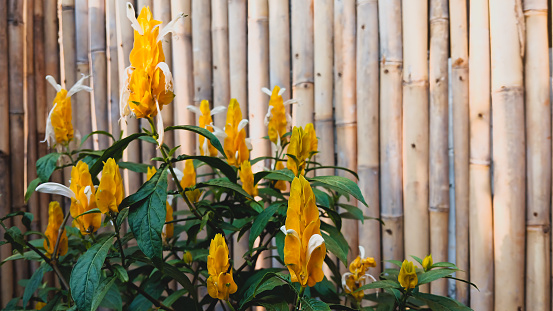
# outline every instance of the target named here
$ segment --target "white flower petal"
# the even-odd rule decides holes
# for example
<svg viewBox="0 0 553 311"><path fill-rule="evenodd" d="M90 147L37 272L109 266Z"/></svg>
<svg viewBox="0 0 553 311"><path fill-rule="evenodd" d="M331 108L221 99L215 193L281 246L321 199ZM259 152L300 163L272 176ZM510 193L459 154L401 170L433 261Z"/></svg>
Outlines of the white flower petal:
<svg viewBox="0 0 553 311"><path fill-rule="evenodd" d="M286 119L288 124L291 124L292 122L292 118L290 114L286 114Z"/></svg>
<svg viewBox="0 0 553 311"><path fill-rule="evenodd" d="M361 259L365 258L365 250L363 246L359 246L359 255Z"/></svg>
<svg viewBox="0 0 553 311"><path fill-rule="evenodd" d="M245 138L245 140L246 146L248 150L252 150L253 148L251 141L251 138Z"/></svg>
<svg viewBox="0 0 553 311"><path fill-rule="evenodd" d="M351 274L353 273L347 272L342 275L342 287L345 289L349 290L350 292L352 291L351 288L350 289L348 285L347 287L346 279L349 275L353 275Z"/></svg>
<svg viewBox="0 0 553 311"><path fill-rule="evenodd" d="M156 70L157 68L161 69L165 77L165 92L174 90L173 89L173 78L170 70L168 66L165 62L161 62L156 66Z"/></svg>
<svg viewBox="0 0 553 311"><path fill-rule="evenodd" d="M64 196L68 198L76 198L76 197L73 191L68 187L64 185L57 183L51 182L47 182L38 186L35 190L42 193L46 193L51 194L60 195Z"/></svg>
<svg viewBox="0 0 553 311"><path fill-rule="evenodd" d="M202 114L200 109L197 107L193 105L190 105L185 108L192 112L196 114L200 115Z"/></svg>
<svg viewBox="0 0 553 311"><path fill-rule="evenodd" d="M168 194L167 196L167 200L171 206L173 205L174 195Z"/></svg>
<svg viewBox="0 0 553 311"><path fill-rule="evenodd" d="M43 141L40 142L47 142L48 146L49 147L54 144L56 143L55 137L55 133L51 120L51 116L56 106L56 104L54 104L51 110L48 115L47 120L45 132L45 137Z"/></svg>
<svg viewBox="0 0 553 311"><path fill-rule="evenodd" d="M140 35L144 35L144 32L142 28L138 22L136 18L136 14L133 5L129 2L127 2L127 18L131 21L131 25L133 29L139 33Z"/></svg>
<svg viewBox="0 0 553 311"><path fill-rule="evenodd" d="M223 112L227 109L227 107L221 106L217 106L212 109L210 114L213 116L213 115Z"/></svg>
<svg viewBox="0 0 553 311"><path fill-rule="evenodd" d="M283 104L283 105L298 104L299 104L299 101L295 99L288 99L290 100L286 100Z"/></svg>
<svg viewBox="0 0 553 311"><path fill-rule="evenodd" d="M90 87L83 84L85 79L86 79L90 76L87 76L83 74L81 78L74 84L68 92L66 97L70 97L76 93L83 90L88 92L92 92L93 89Z"/></svg>
<svg viewBox="0 0 553 311"><path fill-rule="evenodd" d="M285 225L284 225L279 229L286 235L290 234L298 238L299 240L299 234L293 229L286 229Z"/></svg>
<svg viewBox="0 0 553 311"><path fill-rule="evenodd" d="M208 139L206 138L203 143L201 147L204 155L208 155L209 154L209 150Z"/></svg>
<svg viewBox="0 0 553 311"><path fill-rule="evenodd" d="M223 140L227 137L227 134L221 129L217 127L212 124L206 126L206 127L210 126L213 130L213 133L218 139Z"/></svg>
<svg viewBox="0 0 553 311"><path fill-rule="evenodd" d="M262 90L262 92L270 96L272 95L271 89L270 91L268 88L264 87L260 90Z"/></svg>
<svg viewBox="0 0 553 311"><path fill-rule="evenodd" d="M160 30L158 35L156 41L160 41L163 37L169 33L174 31L176 22L181 18L185 17L185 13L181 13L176 17L163 28Z"/></svg>
<svg viewBox="0 0 553 311"><path fill-rule="evenodd" d="M308 243L307 250L306 262L308 262L308 264L313 251L325 243L323 237L319 234L315 234L311 236Z"/></svg>
<svg viewBox="0 0 553 311"><path fill-rule="evenodd" d="M121 91L120 100L120 120L125 119L130 113L130 107L128 102L129 100L130 95L130 91L128 88L124 87Z"/></svg>
<svg viewBox="0 0 553 311"><path fill-rule="evenodd" d="M272 108L273 110L274 106L269 106L269 108L267 114L265 115L264 122L265 126L268 126L271 118L272 116Z"/></svg>
<svg viewBox="0 0 553 311"><path fill-rule="evenodd" d="M249 121L246 119L244 119L240 121L238 125L237 131L239 132L243 129L244 129L246 125L247 125Z"/></svg>
<svg viewBox="0 0 553 311"><path fill-rule="evenodd" d="M173 169L178 180L179 183L182 179L184 175L184 174L181 170L177 168L173 168Z"/></svg>
<svg viewBox="0 0 553 311"><path fill-rule="evenodd" d="M159 105L159 102L156 101L157 115L157 132L159 136L158 137L158 145L159 143L158 149L159 147L160 149L164 142L164 127L163 120Z"/></svg>
<svg viewBox="0 0 553 311"><path fill-rule="evenodd" d="M62 88L60 84L58 84L53 76L49 75L47 75L46 78L47 81L55 88L56 92L60 92Z"/></svg>
<svg viewBox="0 0 553 311"><path fill-rule="evenodd" d="M87 198L88 203L90 206L90 201L92 193L91 188L90 186L86 186L84 190L84 192Z"/></svg>
<svg viewBox="0 0 553 311"><path fill-rule="evenodd" d="M279 96L282 96L286 90L285 88L281 88L278 93Z"/></svg>

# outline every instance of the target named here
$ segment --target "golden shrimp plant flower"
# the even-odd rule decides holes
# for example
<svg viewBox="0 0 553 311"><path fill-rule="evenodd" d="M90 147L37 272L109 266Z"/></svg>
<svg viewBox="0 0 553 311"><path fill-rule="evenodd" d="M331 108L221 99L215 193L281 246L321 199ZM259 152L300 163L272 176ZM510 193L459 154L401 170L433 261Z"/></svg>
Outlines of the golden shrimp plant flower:
<svg viewBox="0 0 553 311"><path fill-rule="evenodd" d="M318 141L315 130L312 123L305 125L305 129L301 127L294 127L292 133L291 140L287 150L288 157L287 168L293 171L296 176L299 174L303 175L305 170L307 161L317 152L318 146Z"/></svg>
<svg viewBox="0 0 553 311"><path fill-rule="evenodd" d="M320 225L319 212L317 207L313 191L309 183L302 175L294 178L292 182L285 225L281 227L281 231L285 234L284 257L284 261L291 275L292 282L299 282L301 286L313 286L318 282L322 281L324 277L324 273L322 269L323 262L326 255L326 248L324 240L320 232Z"/></svg>
<svg viewBox="0 0 553 311"><path fill-rule="evenodd" d="M166 224L163 226L162 235L162 240L165 241L172 238L174 234L174 223L168 223L170 224ZM168 222L173 220L173 209L170 203L169 202L173 200L172 196L167 195L169 196L166 202L166 215L165 222Z"/></svg>
<svg viewBox="0 0 553 311"><path fill-rule="evenodd" d="M165 61L161 40L164 36L173 31L176 22L185 15L180 14L160 30L161 21L154 20L149 7L143 7L137 19L134 8L131 3L127 3L127 16L134 30L134 45L130 55L130 65L126 70L127 78L121 94L120 105L121 119L125 118L131 113L137 118L152 118L157 116L157 124L158 142L160 146L163 144L164 132L163 120L161 114L164 105L168 105L174 99L172 75Z"/></svg>
<svg viewBox="0 0 553 311"><path fill-rule="evenodd" d="M246 132L245 128L248 123L248 119L242 119L242 114L239 103L236 99L231 99L228 108L225 130L224 145L224 150L229 164L238 167L245 161L249 159L249 151L251 148L249 141L246 137Z"/></svg>
<svg viewBox="0 0 553 311"><path fill-rule="evenodd" d="M424 258L422 264L422 266L425 272L430 270L432 268L433 262L432 255L430 254Z"/></svg>
<svg viewBox="0 0 553 311"><path fill-rule="evenodd" d="M207 259L207 265L209 276L207 280L207 287L208 293L212 298L224 300L228 300L229 296L237 291L237 286L233 279L232 268L229 261L229 250L225 240L221 234L217 234L211 241L208 258Z"/></svg>
<svg viewBox="0 0 553 311"><path fill-rule="evenodd" d="M291 124L291 117L286 112L285 105L296 101L292 100L289 100L285 102L282 97L286 89L275 86L272 92L266 88L261 89L263 92L270 96L269 107L264 120L266 126L268 126L268 132L269 140L275 145L277 150L281 149L282 145L286 142L286 138L282 137L287 133L287 127L290 122Z"/></svg>
<svg viewBox="0 0 553 311"><path fill-rule="evenodd" d="M43 244L46 251L46 254L49 258L53 255L56 242L57 242L59 230L63 223L64 217L62 209L57 201L53 201L49 203L48 214L48 224L45 233L45 238ZM58 248L58 255L62 256L66 254L68 250L68 239L67 234L65 229L63 229Z"/></svg>
<svg viewBox="0 0 553 311"><path fill-rule="evenodd" d="M355 260L350 263L349 268L349 272L344 273L342 276L342 286L345 292L352 295L357 301L361 301L364 296L364 291L355 291L366 284L367 278L371 278L373 281L377 281L373 276L367 273L370 267L376 267L376 263L374 258L370 257L364 258L365 254L365 249L361 246L359 246L359 255Z"/></svg>
<svg viewBox="0 0 553 311"><path fill-rule="evenodd" d="M185 161L184 171L182 173L178 169L174 169L177 174L177 178L179 178L181 187L185 190L185 193L188 199L193 203L198 202L201 196L201 189L195 189L191 190L189 189L196 185L196 173L192 158Z"/></svg>
<svg viewBox="0 0 553 311"><path fill-rule="evenodd" d="M241 183L242 181L242 186L243 190L253 197L257 196L258 194L258 189L257 185L254 185L254 176L252 170L251 165L249 161L245 161L241 164L239 172Z"/></svg>
<svg viewBox="0 0 553 311"><path fill-rule="evenodd" d="M49 146L58 146L60 147L70 142L74 136L74 131L72 123L72 115L71 96L80 91L92 92L92 88L84 85L84 80L89 76L84 76L71 87L69 91L62 88L55 80L52 76L48 75L46 79L55 89L57 93L53 102L53 106L48 115L45 132L45 138L42 142L46 141Z"/></svg>
<svg viewBox="0 0 553 311"><path fill-rule="evenodd" d="M104 164L102 175L98 189L96 193L96 204L102 213L106 214L111 212L114 213L118 213L118 207L124 197L124 189L123 182L118 166L113 158L109 158Z"/></svg>
<svg viewBox="0 0 553 311"><path fill-rule="evenodd" d="M284 192L285 191L287 190L287 186L286 181L282 180L278 180L280 181L276 181L274 187ZM284 166L283 161L277 161L275 168L276 170L280 170L284 169Z"/></svg>
<svg viewBox="0 0 553 311"><path fill-rule="evenodd" d="M73 224L80 230L83 235L92 233L98 230L101 224L101 213L90 213L82 216L83 213L96 208L96 198L95 188L92 182L92 178L89 172L88 165L84 162L80 161L72 168L71 173L70 187L58 183L50 182L43 183L36 188L36 191L41 192L65 196L71 199L70 213L74 220Z"/></svg>
<svg viewBox="0 0 553 311"><path fill-rule="evenodd" d="M224 112L227 108L223 106L218 106L211 109L208 100L202 100L199 108L193 105L188 106L187 109L193 112L199 116L199 127L206 129L213 133L219 137L225 133L222 130L214 126L212 116L219 113ZM211 143L208 139L201 135L199 135L199 148L201 156L206 156L208 155L214 157L218 155L218 151Z"/></svg>
<svg viewBox="0 0 553 311"><path fill-rule="evenodd" d="M418 283L418 278L417 276L415 267L413 263L409 261L405 260L404 260L401 267L398 277L398 280L401 286L405 288L405 290L408 290L416 287Z"/></svg>

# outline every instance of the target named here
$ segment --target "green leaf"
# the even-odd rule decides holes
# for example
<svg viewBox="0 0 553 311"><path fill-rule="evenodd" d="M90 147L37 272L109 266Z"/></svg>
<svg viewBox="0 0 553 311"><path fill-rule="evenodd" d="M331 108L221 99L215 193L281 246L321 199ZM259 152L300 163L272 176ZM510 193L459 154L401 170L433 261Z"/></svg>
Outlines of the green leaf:
<svg viewBox="0 0 553 311"><path fill-rule="evenodd" d="M456 270L450 269L440 269L436 270L433 270L425 272L418 274L418 285L429 283L433 281L455 273Z"/></svg>
<svg viewBox="0 0 553 311"><path fill-rule="evenodd" d="M252 226L249 237L249 248L252 249L256 238L260 235L273 215L277 211L281 204L273 204L266 209L257 216Z"/></svg>
<svg viewBox="0 0 553 311"><path fill-rule="evenodd" d="M43 181L39 178L37 178L30 182L26 190L25 197L24 196L25 203L27 203L31 196L35 191L36 187Z"/></svg>
<svg viewBox="0 0 553 311"><path fill-rule="evenodd" d="M366 206L368 206L357 184L349 179L344 177L338 176L318 176L307 179L311 182L316 182L321 183L333 189L346 192L354 197Z"/></svg>
<svg viewBox="0 0 553 311"><path fill-rule="evenodd" d="M98 130L99 131L94 131L88 134L81 139L81 143L80 146L82 146L87 139L93 135L97 134L101 134L110 137L113 141L117 141L116 140L109 132Z"/></svg>
<svg viewBox="0 0 553 311"><path fill-rule="evenodd" d="M57 166L57 162L60 155L59 153L50 153L37 160L36 165L37 173L37 177L43 181L41 182L47 182L50 178L51 174L53 173Z"/></svg>
<svg viewBox="0 0 553 311"><path fill-rule="evenodd" d="M455 264L448 262L437 262L432 264L431 269L436 268L451 268L456 270L460 270L459 269Z"/></svg>
<svg viewBox="0 0 553 311"><path fill-rule="evenodd" d="M169 276L178 282L185 289L191 293L193 297L197 299L197 293L194 286L185 274L176 267L165 262L160 266L154 259L154 263L159 270L164 274Z"/></svg>
<svg viewBox="0 0 553 311"><path fill-rule="evenodd" d="M343 264L347 266L347 261L348 245L346 244L340 244L334 237L323 232L321 232L321 234L325 242L326 247L328 251L329 251L338 257L343 263Z"/></svg>
<svg viewBox="0 0 553 311"><path fill-rule="evenodd" d="M388 262L393 264L399 267L400 269L402 265L402 262L397 260L384 260L384 262Z"/></svg>
<svg viewBox="0 0 553 311"><path fill-rule="evenodd" d="M188 292L186 289L181 289L174 292L170 295L162 302L164 305L169 307L174 303L181 297Z"/></svg>
<svg viewBox="0 0 553 311"><path fill-rule="evenodd" d="M255 174L254 175L254 184L257 184L261 179L274 180L280 181L281 180L291 182L294 178L295 177L292 171L288 169L283 169L281 170L262 171Z"/></svg>
<svg viewBox="0 0 553 311"><path fill-rule="evenodd" d="M363 224L364 222L364 216L362 210L357 207L353 205L342 203L338 205L340 206L340 207L347 210L349 213L349 214L353 216L353 220L354 219L360 220ZM342 216L343 218L343 213Z"/></svg>
<svg viewBox="0 0 553 311"><path fill-rule="evenodd" d="M410 256L414 259L422 266L423 260L420 258L416 256L412 255Z"/></svg>
<svg viewBox="0 0 553 311"><path fill-rule="evenodd" d="M129 277L127 272L124 267L123 267L120 265L114 264L116 265L112 265L112 267L114 271L115 276L122 282L125 283L129 281Z"/></svg>
<svg viewBox="0 0 553 311"><path fill-rule="evenodd" d="M25 309L29 300L42 283L43 277L45 272L51 271L50 266L45 262L43 262L33 274L29 281L25 287L25 290L23 295L22 304Z"/></svg>
<svg viewBox="0 0 553 311"><path fill-rule="evenodd" d="M70 282L71 295L77 306L81 310L91 310L92 305L94 298L97 294L97 290L99 286L102 266L106 258L108 252L113 243L114 238L113 236L102 243L94 244L88 251L81 256L72 270Z"/></svg>
<svg viewBox="0 0 553 311"><path fill-rule="evenodd" d="M223 148L218 138L212 133L208 130L197 126L185 125L182 125L178 126L171 126L166 128L165 131L169 131L178 129L182 130L186 130L194 132L203 136L210 140L211 144L226 158L226 156Z"/></svg>
<svg viewBox="0 0 553 311"><path fill-rule="evenodd" d="M156 188L159 181L161 175L167 176L167 172L163 164L160 169L156 171L154 175L140 187L136 193L130 195L122 200L121 204L118 206L120 212L124 208L140 202L147 198L153 193Z"/></svg>
<svg viewBox="0 0 553 311"><path fill-rule="evenodd" d="M362 291L369 289L376 289L380 288L383 289L398 289L402 288L400 284L396 281L388 280L381 280L379 281L373 282L362 286L355 291L355 292Z"/></svg>
<svg viewBox="0 0 553 311"><path fill-rule="evenodd" d="M122 304L122 295L119 290L118 286L114 283L108 290L104 298L100 303L100 307L106 308L110 310L114 310L121 311L123 307Z"/></svg>
<svg viewBox="0 0 553 311"><path fill-rule="evenodd" d="M470 311L473 310L456 301L450 298L426 293L416 292L414 294L415 298L419 299L427 303L431 310L436 311Z"/></svg>
<svg viewBox="0 0 553 311"><path fill-rule="evenodd" d="M74 218L76 219L84 215L90 214L93 213L101 213L101 212L98 208L94 208L94 209L89 210L81 214L80 214Z"/></svg>
<svg viewBox="0 0 553 311"><path fill-rule="evenodd" d="M236 192L247 198L253 200L253 198L238 185L227 180L219 178L220 179L214 179L196 184L196 188L202 188L210 186L220 187L228 189Z"/></svg>
<svg viewBox="0 0 553 311"><path fill-rule="evenodd" d="M149 167L150 169L151 165L140 163L129 162L125 162L121 161L122 162L118 162L118 166L123 169L127 169L134 172L142 173L146 174Z"/></svg>
<svg viewBox="0 0 553 311"><path fill-rule="evenodd" d="M240 304L240 309L242 309L245 305L251 301L253 301L256 295L262 292L271 290L281 285L290 284L283 278L282 274L272 272L268 272L257 282L251 285L246 292Z"/></svg>
<svg viewBox="0 0 553 311"><path fill-rule="evenodd" d="M116 224L118 228L120 228L125 219L128 217L129 209L130 208L123 208L119 213L117 217Z"/></svg>
<svg viewBox="0 0 553 311"><path fill-rule="evenodd" d="M148 135L145 133L134 133L114 143L111 147L107 148L90 169L89 171L92 177L98 175L101 171L103 167L105 161L110 158L114 158L116 162L122 157L123 152L132 141L140 137Z"/></svg>
<svg viewBox="0 0 553 311"><path fill-rule="evenodd" d="M4 234L4 239L5 239L17 250L22 254L23 254L25 245L25 241L23 236L19 228L17 227L10 227ZM4 260L5 261L8 259Z"/></svg>
<svg viewBox="0 0 553 311"><path fill-rule="evenodd" d="M113 276L103 279L101 282L98 286L96 293L93 298L92 304L90 310L97 310L107 293L115 282L117 278Z"/></svg>
<svg viewBox="0 0 553 311"><path fill-rule="evenodd" d="M302 297L302 301L301 308L302 306L302 311L331 311L330 307L324 302L316 299L310 298Z"/></svg>
<svg viewBox="0 0 553 311"><path fill-rule="evenodd" d="M447 276L443 278L451 279L468 284L474 287L479 291L479 288L476 286L477 285L469 281L458 278L451 276Z"/></svg>
<svg viewBox="0 0 553 311"><path fill-rule="evenodd" d="M147 197L132 205L129 210L128 223L137 241L138 246L147 257L152 258L161 258L162 252L162 244L161 233L165 222L166 214L167 186L167 170L163 169L157 172L141 189L147 186L148 182L152 181L148 186L154 187Z"/></svg>
<svg viewBox="0 0 553 311"><path fill-rule="evenodd" d="M181 155L171 162L176 162L188 160L188 159L197 160L205 163L211 167L217 169L224 175L232 182L236 183L237 179L237 174L235 169L226 162L221 159L216 157L204 156L197 156Z"/></svg>
<svg viewBox="0 0 553 311"><path fill-rule="evenodd" d="M307 168L305 171L305 173L316 170L321 169L330 169L343 170L348 172L352 174L357 180L359 179L358 174L354 171L344 167L336 166L313 166L315 167Z"/></svg>

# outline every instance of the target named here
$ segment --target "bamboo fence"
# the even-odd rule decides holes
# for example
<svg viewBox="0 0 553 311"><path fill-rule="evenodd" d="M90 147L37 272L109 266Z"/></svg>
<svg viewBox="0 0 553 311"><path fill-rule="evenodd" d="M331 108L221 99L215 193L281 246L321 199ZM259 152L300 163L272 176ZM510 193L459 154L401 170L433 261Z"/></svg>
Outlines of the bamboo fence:
<svg viewBox="0 0 553 311"><path fill-rule="evenodd" d="M551 200L552 154L550 40L551 4L546 0L305 0L158 0L154 1L131 1L137 10L148 4L156 18L166 23L182 12L190 16L178 21L174 33L163 40L166 61L173 73L176 99L163 110L165 124L195 124L198 118L185 107L208 99L213 106L227 105L230 98L238 98L244 117L249 117L248 135L253 141L253 157L272 155L263 121L270 98L260 88L286 87L284 98L299 101L290 109L295 126L313 122L320 140L316 161L326 166L345 166L356 171L369 208L358 205L366 216L383 219L384 225L368 218L363 224L346 219L343 232L350 245L349 259L355 258L359 244L380 263L375 272L390 264L381 261L433 254L434 261L454 261L463 270L456 275L477 284L479 291L461 282L448 289L446 282L432 284L430 292L453 295L476 310L551 310ZM72 98L75 126L83 136L93 129L126 135L141 130L135 120L119 123L119 93L127 77L133 31L126 17L126 1L88 0L0 0L0 94L0 169L0 214L22 210L35 212L34 230L44 231L47 221L46 204L57 196L41 195L24 204L23 194L28 183L36 177L34 162L50 150L43 142L46 117L56 92L43 78L49 73L65 88L70 88L83 74L92 75L87 82L95 89L91 94L83 92ZM1 306L24 291L17 281L28 278L36 267L24 262L8 262L0 267ZM123 161L148 162L156 151L153 144L143 141L131 144ZM196 135L180 132L166 142L181 146L180 153L198 154ZM142 175L124 170L127 194L141 186ZM448 158L448 132L453 134L454 163L450 173ZM108 143L95 135L85 147L104 148ZM234 243L234 258L237 263L245 251L242 243ZM448 234L450 203L454 214L456 230ZM70 178L67 170L51 177L62 183ZM0 259L13 253L7 244L0 247ZM331 168L319 171L317 175L342 174ZM456 255L447 257L450 243L456 244ZM271 163L260 161L255 169L260 170ZM214 122L224 127L224 117L218 116Z"/></svg>

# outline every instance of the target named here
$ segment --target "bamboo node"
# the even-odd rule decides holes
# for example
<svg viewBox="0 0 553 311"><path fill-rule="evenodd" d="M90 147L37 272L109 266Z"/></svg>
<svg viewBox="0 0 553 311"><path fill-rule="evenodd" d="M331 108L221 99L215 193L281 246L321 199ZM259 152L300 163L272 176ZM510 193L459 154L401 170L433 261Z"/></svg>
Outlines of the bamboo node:
<svg viewBox="0 0 553 311"><path fill-rule="evenodd" d="M431 212L442 213L449 212L450 209L448 205L442 205L440 206L430 206L429 208L429 212Z"/></svg>
<svg viewBox="0 0 553 311"><path fill-rule="evenodd" d="M490 160L486 160L478 159L471 158L470 160L469 158L469 163L471 164L485 166L490 166L491 162Z"/></svg>

